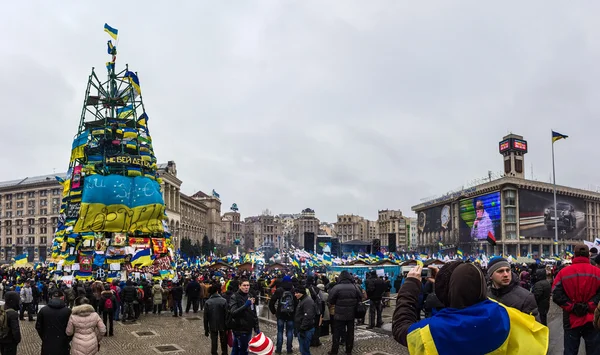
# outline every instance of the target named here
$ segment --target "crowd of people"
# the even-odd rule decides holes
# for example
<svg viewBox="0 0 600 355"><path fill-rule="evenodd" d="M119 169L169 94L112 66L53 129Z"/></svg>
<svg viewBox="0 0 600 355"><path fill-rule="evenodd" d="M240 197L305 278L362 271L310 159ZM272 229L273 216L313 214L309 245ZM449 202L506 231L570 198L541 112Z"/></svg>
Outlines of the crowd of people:
<svg viewBox="0 0 600 355"><path fill-rule="evenodd" d="M388 304L391 288L398 290L392 324L393 337L413 354L441 353L480 354L493 352L498 354L543 353L547 351L549 336L547 325L551 300L563 309L564 354L576 354L582 337L588 354L600 354L600 308L600 269L596 250L582 245L577 247L570 265L511 265L505 258L495 257L483 268L478 264L460 261L449 262L439 269L432 267L427 277L419 266L392 281L374 271L368 272L363 280L345 270L334 276L322 272L298 273L286 272L236 273L232 270L213 271L203 268L181 269L174 280L152 280L74 281L72 285L53 280L47 269L4 268L0 270L0 290L6 303L0 311L0 355L16 354L21 337L19 321L35 321L35 327L42 341L41 354L97 354L103 337L114 335L114 321L140 321L147 315L168 312L174 317L181 317L184 312L203 313L204 335L210 338L212 354L246 354L252 349L253 336L261 333L257 306L265 307L276 318L277 334L273 345L275 354L292 353L295 338L302 355L310 354L312 347L323 346L321 338L331 336L330 354L353 353L356 326L368 322L367 330L383 326L382 310Z"/></svg>
<svg viewBox="0 0 600 355"><path fill-rule="evenodd" d="M425 354L442 352L448 354L547 354L549 341L549 330L546 325L551 300L563 309L564 355L576 355L579 350L581 338L584 338L586 354L600 354L600 307L600 270L595 248L590 251L585 244L576 246L571 263L549 268L541 268L511 265L504 257L494 257L484 269L475 264L455 261L446 264L439 270L433 269L432 277L423 279L419 265L410 271L398 293L396 307L393 318L393 336L400 343L408 347L410 354ZM426 289L433 289L433 293L427 296L423 307L430 308L427 319L419 319L420 299Z"/></svg>

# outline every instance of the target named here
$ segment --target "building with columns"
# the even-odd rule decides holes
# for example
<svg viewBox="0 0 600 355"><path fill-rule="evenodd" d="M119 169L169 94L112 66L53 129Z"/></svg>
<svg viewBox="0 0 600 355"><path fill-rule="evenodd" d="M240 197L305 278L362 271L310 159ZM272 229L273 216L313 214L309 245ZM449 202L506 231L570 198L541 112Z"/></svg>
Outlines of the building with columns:
<svg viewBox="0 0 600 355"><path fill-rule="evenodd" d="M50 256L50 251L59 215L63 188L54 176L66 179L66 173L27 177L16 180L0 182L0 262L10 262L12 257L27 252L29 261L46 261ZM177 169L174 160L158 165L158 172L162 182L162 190L166 208L167 222L173 237L174 245L178 248L180 244L180 237L184 236L200 240L209 230L209 225L215 228L220 228L220 219L216 224L209 220L209 215L220 214L220 204L210 199L206 201L191 198L182 193L180 189L182 182L177 176Z"/></svg>
<svg viewBox="0 0 600 355"><path fill-rule="evenodd" d="M418 251L435 252L441 248L451 251L458 247L467 253L485 252L489 255L498 254L521 256L547 257L573 250L573 246L584 241L594 241L600 234L600 193L561 185L556 186L556 212L554 206L554 184L526 179L524 158L529 146L522 136L511 134L504 137L499 144L499 148L504 174L498 177L491 174L472 186L462 187L439 197L434 197L411 208L417 213ZM572 168L564 162L564 164L557 163L557 169ZM490 242L491 238L496 240L495 246Z"/></svg>
<svg viewBox="0 0 600 355"><path fill-rule="evenodd" d="M158 165L158 174L162 181L162 186L163 196L165 203L167 218L167 224L173 239L173 243L176 248L179 248L180 244L181 205L181 194L180 189L182 182L181 180L177 178L177 169L174 161L170 161Z"/></svg>
<svg viewBox="0 0 600 355"><path fill-rule="evenodd" d="M13 257L27 252L29 261L46 261L50 256L53 236L57 226L62 197L63 188L56 179L55 175L65 179L65 173L40 176L34 176L0 183L0 263L10 262Z"/></svg>

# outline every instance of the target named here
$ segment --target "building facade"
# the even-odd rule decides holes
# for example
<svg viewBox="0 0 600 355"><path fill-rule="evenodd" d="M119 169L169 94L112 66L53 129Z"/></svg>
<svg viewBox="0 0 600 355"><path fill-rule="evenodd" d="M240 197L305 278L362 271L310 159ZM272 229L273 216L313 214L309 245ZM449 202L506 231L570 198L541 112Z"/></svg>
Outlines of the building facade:
<svg viewBox="0 0 600 355"><path fill-rule="evenodd" d="M218 243L222 245L229 246L234 245L235 240L241 240L242 236L242 225L240 213L233 211L229 211L231 212L224 213L221 219L221 237Z"/></svg>
<svg viewBox="0 0 600 355"><path fill-rule="evenodd" d="M405 250L408 248L408 244L406 232L406 222L400 210L386 210L378 210L378 237L381 246L393 251L395 245L396 251L401 250Z"/></svg>
<svg viewBox="0 0 600 355"><path fill-rule="evenodd" d="M27 177L23 179L8 181L0 183L0 260L5 263L10 262L13 257L24 253L28 253L28 261L44 261L51 257L50 252L53 236L57 226L62 198L63 189L53 174L42 176ZM58 174L62 178L66 178L65 174Z"/></svg>
<svg viewBox="0 0 600 355"><path fill-rule="evenodd" d="M182 193L180 197L180 201L181 221L179 235L180 233L181 238L189 238L193 245L196 242L201 243L203 236L207 234L207 214L208 210L206 206L200 202ZM179 247L180 243L176 246Z"/></svg>
<svg viewBox="0 0 600 355"><path fill-rule="evenodd" d="M181 209L181 194L180 189L182 182L181 180L177 178L177 169L174 161L169 161L166 163L162 163L158 165L158 174L162 181L162 188L167 217L167 224L172 235L173 243L176 249L180 246Z"/></svg>
<svg viewBox="0 0 600 355"><path fill-rule="evenodd" d="M318 218L317 219L315 215L315 211L309 208L305 208L301 213L299 217L294 220L294 236L297 241L300 248L306 248L305 243L305 233L312 233L313 237L313 243L316 243L316 239L318 235L320 222ZM313 245L313 251L315 246Z"/></svg>
<svg viewBox="0 0 600 355"><path fill-rule="evenodd" d="M44 261L50 258L50 251L59 216L62 197L63 188L54 176L66 179L66 174L53 174L41 176L28 177L17 180L0 182L0 262L10 262L12 257L27 252L29 261ZM167 223L173 238L173 244L178 249L180 245L180 237L185 236L193 240L201 240L203 236L209 232L209 227L217 228L208 217L215 213L220 214L220 203L209 199L193 199L181 193L180 189L182 182L177 176L177 168L174 160L158 165L158 172L162 182L162 188L167 217ZM220 217L216 225L220 228Z"/></svg>
<svg viewBox="0 0 600 355"><path fill-rule="evenodd" d="M285 241L283 237L283 226L277 218L269 214L262 214L264 215L256 216L246 217L244 221L244 247L246 250L264 248L283 248Z"/></svg>
<svg viewBox="0 0 600 355"><path fill-rule="evenodd" d="M344 214L342 215L337 215L337 220L335 224L335 229L336 235L341 243L350 241L355 240L366 241L369 234L368 225L368 221L363 217L351 214Z"/></svg>
<svg viewBox="0 0 600 355"><path fill-rule="evenodd" d="M379 225L377 221L373 221L367 220L367 225L368 235L367 239L368 241L372 241L374 239L378 238L379 232Z"/></svg>
<svg viewBox="0 0 600 355"><path fill-rule="evenodd" d="M406 222L406 231L408 242L408 250L415 250L418 246L417 220L416 218L412 217L404 217Z"/></svg>
<svg viewBox="0 0 600 355"><path fill-rule="evenodd" d="M202 191L198 191L190 197L206 206L207 210L206 221L207 225L206 229L209 240L214 240L216 244L221 238L221 202L219 198L215 196L210 196Z"/></svg>
<svg viewBox="0 0 600 355"><path fill-rule="evenodd" d="M592 241L600 235L600 193L560 185L556 186L557 199L556 211L554 207L554 184L525 179L524 158L528 148L527 143L521 136L511 134L503 138L499 145L499 151L503 158L504 175L496 180L490 176L489 181L455 191L412 207L417 214L418 250L433 252L442 249L446 250L460 248L465 252L474 253L480 252L518 256L550 256L572 250L574 245L583 241Z"/></svg>

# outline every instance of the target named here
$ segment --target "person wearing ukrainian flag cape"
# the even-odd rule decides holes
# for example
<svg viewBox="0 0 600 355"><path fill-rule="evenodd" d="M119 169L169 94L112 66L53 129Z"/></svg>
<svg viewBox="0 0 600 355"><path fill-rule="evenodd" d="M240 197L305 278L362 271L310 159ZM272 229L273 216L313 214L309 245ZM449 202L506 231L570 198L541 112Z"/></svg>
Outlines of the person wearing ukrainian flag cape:
<svg viewBox="0 0 600 355"><path fill-rule="evenodd" d="M433 317L418 321L416 312L418 299L421 289L421 266L416 267L410 271L398 294L392 329L394 338L403 345L408 347L410 354L458 354L462 355L505 354L547 354L549 339L549 331L547 327L537 322L533 316L523 313L516 309L508 307L487 298L486 282L483 272L474 264L456 261L445 264L435 276L435 292L440 301L447 307L436 313Z"/></svg>

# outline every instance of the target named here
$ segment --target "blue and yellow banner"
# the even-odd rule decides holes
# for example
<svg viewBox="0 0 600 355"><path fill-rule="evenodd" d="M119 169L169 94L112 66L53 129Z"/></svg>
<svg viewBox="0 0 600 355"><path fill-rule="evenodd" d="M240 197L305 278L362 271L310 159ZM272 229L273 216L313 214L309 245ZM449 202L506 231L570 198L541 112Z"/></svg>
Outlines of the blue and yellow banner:
<svg viewBox="0 0 600 355"><path fill-rule="evenodd" d="M565 139L569 137L568 136L554 131L552 131L552 141L553 143L561 139Z"/></svg>
<svg viewBox="0 0 600 355"><path fill-rule="evenodd" d="M128 71L127 71L124 76L124 77L129 79L129 81L133 87L136 94L135 96L140 95L141 95L141 90L139 80L137 76L134 72Z"/></svg>
<svg viewBox="0 0 600 355"><path fill-rule="evenodd" d="M138 231L144 233L163 233L162 221L164 217L165 206L158 182L146 177L126 177L118 175L92 175L85 178L80 211L80 216L74 227L74 232L133 232Z"/></svg>
<svg viewBox="0 0 600 355"><path fill-rule="evenodd" d="M104 31L108 33L113 39L117 40L118 36L118 29L116 29L110 26L106 23L105 23L104 27Z"/></svg>

